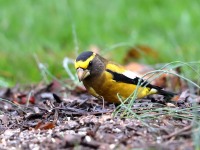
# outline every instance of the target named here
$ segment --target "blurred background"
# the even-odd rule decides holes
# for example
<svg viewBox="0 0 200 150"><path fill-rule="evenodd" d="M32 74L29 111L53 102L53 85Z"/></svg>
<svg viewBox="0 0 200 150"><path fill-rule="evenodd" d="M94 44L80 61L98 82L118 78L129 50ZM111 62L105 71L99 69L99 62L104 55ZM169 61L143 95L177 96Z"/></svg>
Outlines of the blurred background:
<svg viewBox="0 0 200 150"><path fill-rule="evenodd" d="M149 52L136 59L138 62L149 64L168 63L174 61L178 61L191 62L200 60L200 41L200 15L199 11L200 7L200 2L197 0L189 1L191 0L178 1L170 0L166 1L162 0L113 0L109 1L105 0L98 1L90 0L81 1L81 0L18 0L17 1L9 0L5 1L0 1L0 86L5 85L13 86L17 83L24 83L26 84L38 82L42 80L41 72L38 68L38 62L43 63L54 76L60 79L67 78L67 74L63 68L62 63L65 57L75 59L80 52L91 48L96 49L102 54L115 61L123 64L129 50L135 47L144 47L141 49L149 49ZM151 53L155 53L157 57L152 57ZM72 66L71 71L75 72Z"/></svg>

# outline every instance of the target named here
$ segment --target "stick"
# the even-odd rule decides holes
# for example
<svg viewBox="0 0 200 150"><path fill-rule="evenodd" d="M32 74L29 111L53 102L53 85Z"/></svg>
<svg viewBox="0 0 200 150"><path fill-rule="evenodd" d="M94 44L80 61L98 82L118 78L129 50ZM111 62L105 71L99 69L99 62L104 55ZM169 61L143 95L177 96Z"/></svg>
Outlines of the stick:
<svg viewBox="0 0 200 150"><path fill-rule="evenodd" d="M176 136L180 134L180 133L191 129L192 127L192 125L191 125L184 127L184 128L174 132L170 134L163 137L163 139L168 139L174 136Z"/></svg>

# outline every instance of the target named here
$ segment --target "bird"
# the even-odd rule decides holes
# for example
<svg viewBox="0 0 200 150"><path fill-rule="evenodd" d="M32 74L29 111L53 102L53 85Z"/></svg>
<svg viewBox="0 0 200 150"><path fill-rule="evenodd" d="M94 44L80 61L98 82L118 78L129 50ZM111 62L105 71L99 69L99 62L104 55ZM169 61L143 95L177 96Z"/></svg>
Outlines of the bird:
<svg viewBox="0 0 200 150"><path fill-rule="evenodd" d="M80 82L82 81L84 86L91 95L99 99L102 99L110 103L114 103L119 104L123 101L130 97L130 96L137 88L137 99L140 99L149 95L154 94L158 94L162 95L166 97L172 97L177 94L169 91L166 91L161 87L154 85L151 84L147 81L143 79L135 72L130 71L125 69L123 66L116 63L108 60L96 53L91 51L84 51L75 59L75 63L74 63L77 75ZM142 84L138 85L139 81ZM119 98L120 95L120 100Z"/></svg>

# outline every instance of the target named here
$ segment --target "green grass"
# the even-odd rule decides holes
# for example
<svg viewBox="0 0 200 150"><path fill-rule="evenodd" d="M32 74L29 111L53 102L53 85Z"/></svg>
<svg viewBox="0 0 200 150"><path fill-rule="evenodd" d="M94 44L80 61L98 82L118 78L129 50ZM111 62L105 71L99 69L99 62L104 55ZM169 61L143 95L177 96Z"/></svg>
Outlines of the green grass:
<svg viewBox="0 0 200 150"><path fill-rule="evenodd" d="M114 0L109 1L105 0L25 0L1 0L0 5L0 86L6 85L6 82L12 85L19 83L24 83L28 84L41 81L43 78L37 64L34 56L36 55L40 62L46 65L49 72L56 77L60 79L67 78L67 74L62 66L62 62L65 56L75 59L77 54L82 51L88 49L91 45L95 45L101 48L101 53L106 55L107 53L117 62L122 63L122 59L129 48L138 45L146 45L152 48L158 52L159 56L156 60L147 56L138 61L145 63L152 64L163 63L167 63L176 61L189 62L199 61L200 41L200 16L199 12L200 4L199 0ZM187 80L188 79L199 77L199 74L194 73L191 69L184 69ZM148 111L139 116L131 111L129 113L139 119L148 118ZM198 134L194 133L194 139L196 147L198 148L199 134L199 123L198 126ZM176 110L166 109L167 113L177 116ZM200 72L199 64L197 63L197 67L196 72ZM121 108L129 109L124 103ZM192 113L193 116L197 115Z"/></svg>
<svg viewBox="0 0 200 150"><path fill-rule="evenodd" d="M171 0L166 1L162 0L114 0L108 1L104 0L100 1L88 0L83 1L73 0L19 0L15 1L11 0L0 1L0 69L0 77L12 84L18 83L28 83L39 82L42 78L33 55L36 54L41 62L47 65L49 71L59 78L66 78L67 76L62 66L62 61L65 56L75 58L78 52L88 49L92 45L96 45L102 49L101 54L110 53L115 61L120 62L129 47L140 44L150 46L159 53L159 57L156 61L151 58L140 59L141 62L153 64L165 62L178 61L195 61L199 60L200 38L200 29L199 10L200 2L196 0L175 1Z"/></svg>

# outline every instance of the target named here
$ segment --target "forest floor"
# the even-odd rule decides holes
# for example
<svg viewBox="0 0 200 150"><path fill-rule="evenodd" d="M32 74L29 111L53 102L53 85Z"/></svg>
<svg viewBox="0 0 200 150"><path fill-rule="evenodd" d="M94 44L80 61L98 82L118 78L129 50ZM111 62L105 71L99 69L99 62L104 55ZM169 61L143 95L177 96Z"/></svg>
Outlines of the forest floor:
<svg viewBox="0 0 200 150"><path fill-rule="evenodd" d="M72 89L64 87L58 81L54 81L48 85L41 83L37 85L24 87L16 86L12 88L1 88L0 93L1 100L0 103L0 149L23 149L27 150L32 149L73 149L77 148L84 149L130 149L134 148L149 149L183 149L192 150L196 146L194 141L199 138L195 136L194 132L199 132L199 128L195 123L199 118L195 114L199 114L199 106L200 96L190 94L187 90L181 93L178 101L170 102L163 101L162 97L156 96L147 97L147 98L135 101L131 109L132 115L126 115L122 109L118 114L114 115L113 112L116 111L116 105L105 102L105 106L103 108L103 102L94 98L87 93L83 87L77 86Z"/></svg>

